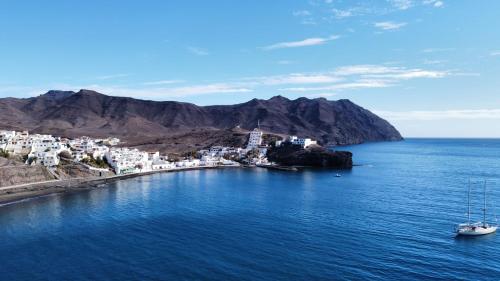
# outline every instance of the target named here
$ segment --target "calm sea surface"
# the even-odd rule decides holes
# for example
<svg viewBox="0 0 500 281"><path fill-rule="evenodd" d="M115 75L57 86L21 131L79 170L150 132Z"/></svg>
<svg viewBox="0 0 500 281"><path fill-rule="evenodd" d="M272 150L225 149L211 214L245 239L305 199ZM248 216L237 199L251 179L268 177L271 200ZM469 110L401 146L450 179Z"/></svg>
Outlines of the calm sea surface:
<svg viewBox="0 0 500 281"><path fill-rule="evenodd" d="M59 196L51 196L0 207L0 280L344 280L368 279L373 280L500 280L500 233L473 239L454 239L453 224L464 221L466 209L466 184L469 178L475 181L487 180L489 220L494 221L500 208L500 140L458 140L412 139L403 142L367 144L345 148L353 151L358 166L351 171L342 171L340 179L334 176L337 171L309 170L302 172L283 172L260 169L225 169L158 174L114 183L108 188ZM476 184L472 193L474 218L481 218L482 184Z"/></svg>

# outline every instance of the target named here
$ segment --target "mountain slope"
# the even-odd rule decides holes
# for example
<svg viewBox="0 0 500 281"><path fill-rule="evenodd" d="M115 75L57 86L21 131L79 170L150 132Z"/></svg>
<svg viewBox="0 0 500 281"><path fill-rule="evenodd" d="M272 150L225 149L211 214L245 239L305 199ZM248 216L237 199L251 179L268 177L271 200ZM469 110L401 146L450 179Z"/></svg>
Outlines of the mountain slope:
<svg viewBox="0 0 500 281"><path fill-rule="evenodd" d="M13 129L26 129L40 133L49 133L71 137L83 135L99 137L116 136L131 142L151 138L162 138L185 134L194 131L227 130L238 126L242 129L250 130L257 126L258 122L263 130L271 133L315 138L325 145L340 145L360 143L368 141L396 141L402 139L398 131L390 124L369 111L358 106L348 100L330 101L322 98L316 99L301 98L292 100L279 96L266 100L254 99L248 102L234 105L208 106L198 106L194 104L170 101L161 102L140 100L131 98L109 96L88 90L80 90L79 92L59 91L50 91L44 95L26 99L0 98L0 128Z"/></svg>

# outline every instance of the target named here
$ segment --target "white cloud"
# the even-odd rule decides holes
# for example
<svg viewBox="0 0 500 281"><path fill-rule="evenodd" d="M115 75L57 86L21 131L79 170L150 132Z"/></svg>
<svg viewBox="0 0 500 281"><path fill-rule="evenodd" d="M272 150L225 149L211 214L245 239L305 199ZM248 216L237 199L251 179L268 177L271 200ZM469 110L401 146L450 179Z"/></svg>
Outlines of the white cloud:
<svg viewBox="0 0 500 281"><path fill-rule="evenodd" d="M323 91L330 91L347 90L351 90L371 88L383 88L392 86L392 84L385 80L367 80L363 79L355 82L341 83L327 86L315 87L297 87L285 88L279 89L279 91L290 92L302 92Z"/></svg>
<svg viewBox="0 0 500 281"><path fill-rule="evenodd" d="M320 91L328 91L349 90L367 88L380 88L391 87L397 85L402 81L414 79L433 79L442 78L453 74L449 71L437 71L414 68L394 67L379 65L354 65L348 66L340 67L331 72L322 74L316 74L316 77L327 77L334 82L327 82L327 78L322 82L326 83L330 83L330 85L315 87L290 87L279 89L281 91L299 92Z"/></svg>
<svg viewBox="0 0 500 281"><path fill-rule="evenodd" d="M430 71L418 69L410 69L412 70L407 70L399 72L380 74L376 74L366 75L369 77L385 78L398 79L405 80L419 78L441 78L447 76L448 74L447 72L439 71Z"/></svg>
<svg viewBox="0 0 500 281"><path fill-rule="evenodd" d="M181 80L170 80L148 81L134 85L103 85L98 83L89 85L76 85L54 84L31 88L9 87L0 87L0 95L4 93L10 96L35 96L43 92L38 89L66 89L77 90L82 88L95 90L104 94L161 100L191 96L234 93L246 93L258 90L268 91L273 90L304 93L305 95L322 93L323 94L335 94L341 91L383 88L398 86L405 81L415 79L436 79L449 76L470 75L465 73L459 73L453 70L439 71L430 69L410 68L383 64L381 65L350 65L323 72L295 73L255 77L244 77L220 82L216 81L201 84L171 85L177 83L188 83Z"/></svg>
<svg viewBox="0 0 500 281"><path fill-rule="evenodd" d="M351 75L357 75L378 74L392 72L393 72L400 68L395 67L391 67L380 65L352 65L350 66L346 66L340 67L335 70L335 74L342 76Z"/></svg>
<svg viewBox="0 0 500 281"><path fill-rule="evenodd" d="M396 23L398 22L386 21L384 22L378 22L374 23L374 26L377 28L384 30L396 30L401 28L407 25L408 24L404 22Z"/></svg>
<svg viewBox="0 0 500 281"><path fill-rule="evenodd" d="M37 88L29 86L6 85L0 85L0 98L9 97L28 97L35 96L39 95L43 93Z"/></svg>
<svg viewBox="0 0 500 281"><path fill-rule="evenodd" d="M342 80L342 78L327 74L291 74L287 75L272 76L261 78L256 79L257 83L265 85L275 85L296 84L311 84L328 83L337 82Z"/></svg>
<svg viewBox="0 0 500 281"><path fill-rule="evenodd" d="M445 4L441 1L437 1L434 3L434 7L441 7Z"/></svg>
<svg viewBox="0 0 500 281"><path fill-rule="evenodd" d="M288 65L293 64L296 62L289 60L281 60L276 62L279 64L282 65Z"/></svg>
<svg viewBox="0 0 500 281"><path fill-rule="evenodd" d="M108 80L113 79L127 77L131 75L129 74L112 74L108 75L104 75L96 77L96 79L101 80Z"/></svg>
<svg viewBox="0 0 500 281"><path fill-rule="evenodd" d="M350 9L342 10L334 8L333 10L332 8L332 12L335 18L340 19L341 19L353 16L354 15L353 10Z"/></svg>
<svg viewBox="0 0 500 281"><path fill-rule="evenodd" d="M311 14L311 12L307 10L301 10L297 11L294 11L293 14L295 16L303 17L304 16L310 16Z"/></svg>
<svg viewBox="0 0 500 281"><path fill-rule="evenodd" d="M495 50L494 52L493 50L490 54L490 56L500 56L500 50Z"/></svg>
<svg viewBox="0 0 500 281"><path fill-rule="evenodd" d="M446 52L456 50L453 48L427 48L422 50L423 53L429 53Z"/></svg>
<svg viewBox="0 0 500 281"><path fill-rule="evenodd" d="M431 111L401 111L397 112L393 111L379 111L375 110L374 113L386 119L391 120L434 120L457 119L500 119L500 109L475 109L473 110L453 110Z"/></svg>
<svg viewBox="0 0 500 281"><path fill-rule="evenodd" d="M182 80L162 80L158 81L154 81L141 83L144 85L149 85L153 86L158 85L164 85L175 84L185 82Z"/></svg>
<svg viewBox="0 0 500 281"><path fill-rule="evenodd" d="M444 6L444 2L443 1L435 0L424 0L423 3L425 5L430 5L437 8L442 7Z"/></svg>
<svg viewBox="0 0 500 281"><path fill-rule="evenodd" d="M317 23L317 21L315 19L311 18L307 18L303 19L300 23L303 25L316 25Z"/></svg>
<svg viewBox="0 0 500 281"><path fill-rule="evenodd" d="M336 35L332 35L332 36L325 38L319 38L321 37L313 38L308 38L300 41L282 42L270 45L262 48L262 49L267 50L272 50L286 48L292 48L310 46L320 45L324 44L329 41L338 39L340 37Z"/></svg>
<svg viewBox="0 0 500 281"><path fill-rule="evenodd" d="M329 98L339 95L336 93L332 93L326 92L324 93L319 93L307 94L306 96L310 98Z"/></svg>
<svg viewBox="0 0 500 281"><path fill-rule="evenodd" d="M340 76L355 75L359 75L363 77L368 77L398 79L402 80L418 78L441 78L450 75L449 71L437 71L418 69L419 68L410 69L402 67L398 67L379 65L354 65L352 66L348 66L340 67L335 70L335 74Z"/></svg>
<svg viewBox="0 0 500 281"><path fill-rule="evenodd" d="M46 91L37 91L40 93L45 92L49 89L67 89L76 91L80 89L90 89L107 95L116 96L123 96L146 99L165 100L171 98L179 98L193 96L212 94L244 93L245 93L254 91L248 88L235 86L229 83L213 83L211 84L196 85L181 87L164 87L144 88L134 87L112 86L105 86L97 84L85 85L69 85L65 84L53 85L50 87L44 87Z"/></svg>
<svg viewBox="0 0 500 281"><path fill-rule="evenodd" d="M200 56L205 56L209 55L209 52L205 49L197 47L189 46L188 45L187 50L191 53Z"/></svg>
<svg viewBox="0 0 500 281"><path fill-rule="evenodd" d="M423 62L423 64L429 65L433 65L445 63L447 61L443 60L431 60L425 59Z"/></svg>
<svg viewBox="0 0 500 281"><path fill-rule="evenodd" d="M389 3L395 8L401 10L406 10L414 6L414 2L411 0L388 0Z"/></svg>
<svg viewBox="0 0 500 281"><path fill-rule="evenodd" d="M252 90L247 88L240 87L236 87L230 84L224 83L213 83L215 84L200 85L181 87L162 89L160 91L163 95L174 96L179 96L181 97L186 96L199 95L219 93L239 93L252 92Z"/></svg>

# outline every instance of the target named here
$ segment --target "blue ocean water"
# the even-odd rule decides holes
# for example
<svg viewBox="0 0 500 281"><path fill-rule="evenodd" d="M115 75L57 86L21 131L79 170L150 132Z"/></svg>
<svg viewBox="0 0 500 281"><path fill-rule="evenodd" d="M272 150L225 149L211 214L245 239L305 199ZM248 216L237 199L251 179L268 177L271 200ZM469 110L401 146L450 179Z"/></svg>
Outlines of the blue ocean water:
<svg viewBox="0 0 500 281"><path fill-rule="evenodd" d="M106 188L63 195L51 196L0 207L0 280L408 280L500 280L500 233L472 239L455 239L452 232L454 223L464 222L466 209L466 185L469 178L473 180L473 218L481 219L482 189L481 180L487 179L489 220L495 221L500 205L500 140L409 139L403 142L366 144L344 148L353 151L355 163L362 164L351 171L337 171L314 169L301 172L284 172L261 169L222 169L159 174L117 182ZM337 172L342 174L341 178L334 177Z"/></svg>

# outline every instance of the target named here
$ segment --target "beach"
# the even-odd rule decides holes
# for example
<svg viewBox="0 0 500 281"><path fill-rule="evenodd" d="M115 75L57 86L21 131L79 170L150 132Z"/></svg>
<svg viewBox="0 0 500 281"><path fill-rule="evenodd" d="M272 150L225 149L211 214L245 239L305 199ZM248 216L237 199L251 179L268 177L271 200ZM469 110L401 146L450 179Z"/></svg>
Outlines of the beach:
<svg viewBox="0 0 500 281"><path fill-rule="evenodd" d="M24 200L60 193L77 192L77 191L93 189L104 187L110 183L122 180L154 174L184 171L208 169L233 168L241 167L238 165L222 165L218 166L181 167L144 172L132 173L123 175L119 175L107 177L94 177L76 178L60 180L53 180L23 184L11 186L0 187L0 205L13 203Z"/></svg>

